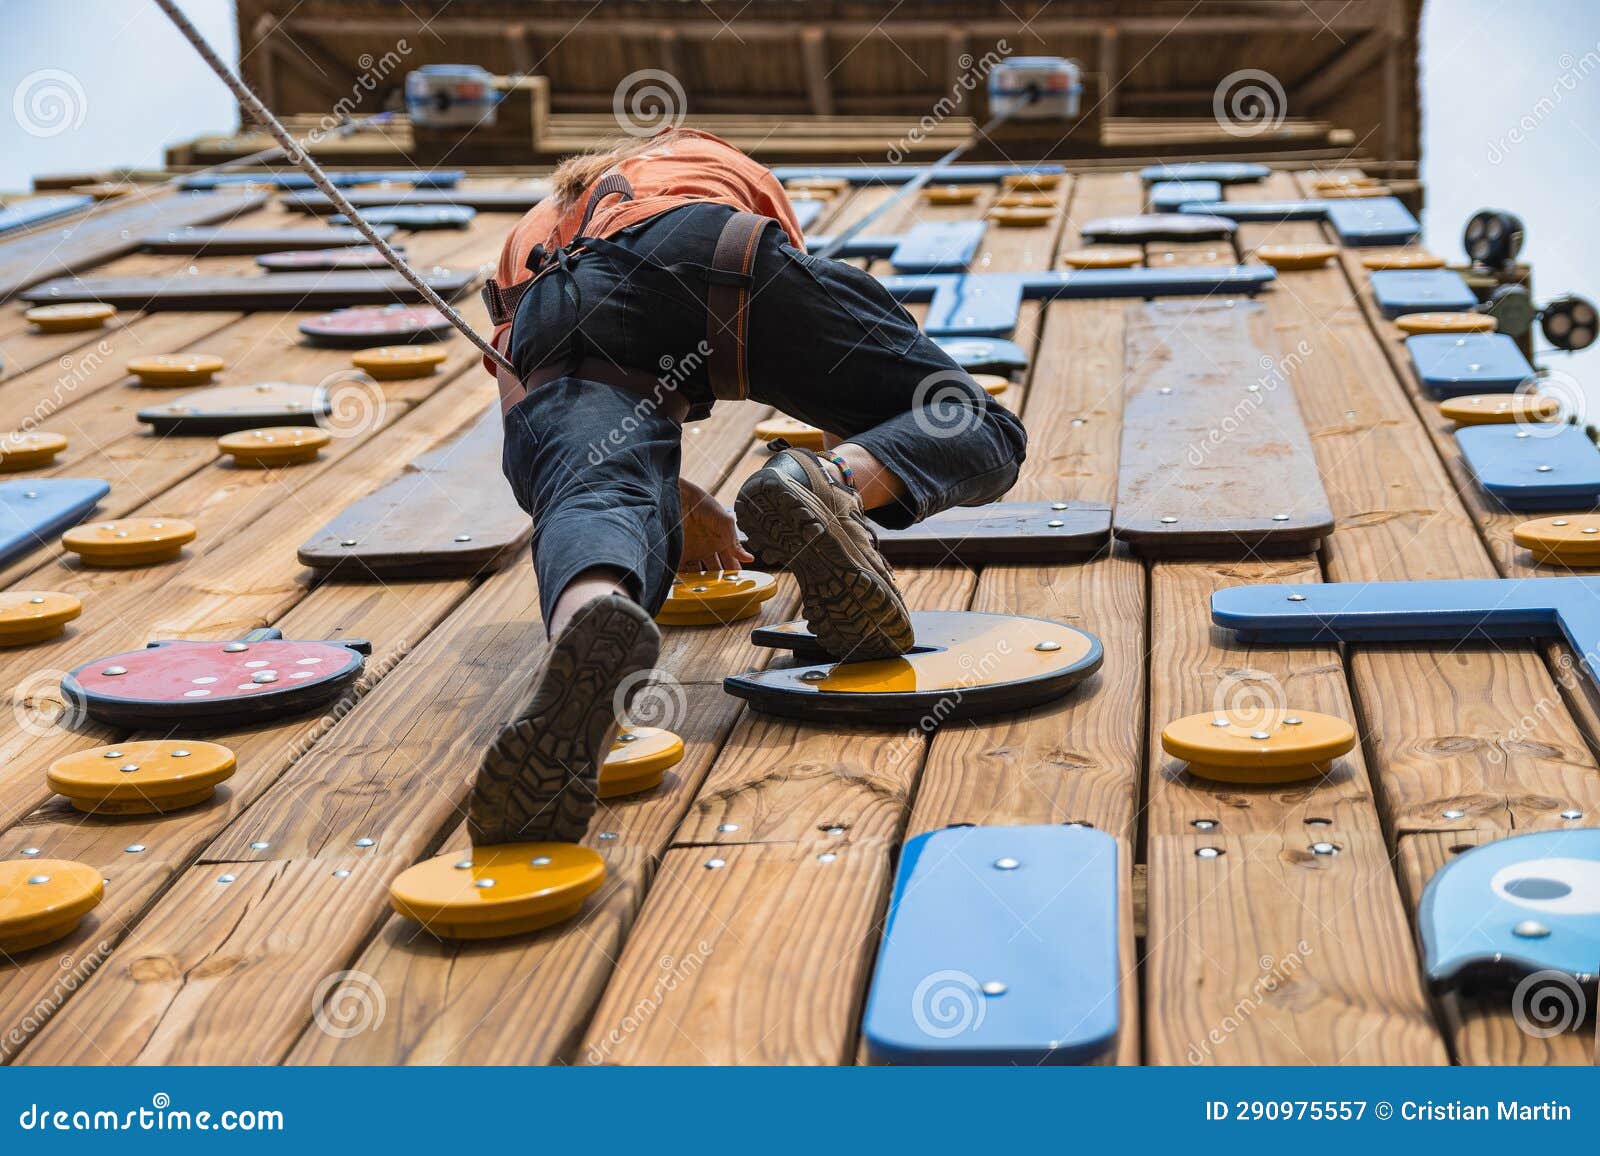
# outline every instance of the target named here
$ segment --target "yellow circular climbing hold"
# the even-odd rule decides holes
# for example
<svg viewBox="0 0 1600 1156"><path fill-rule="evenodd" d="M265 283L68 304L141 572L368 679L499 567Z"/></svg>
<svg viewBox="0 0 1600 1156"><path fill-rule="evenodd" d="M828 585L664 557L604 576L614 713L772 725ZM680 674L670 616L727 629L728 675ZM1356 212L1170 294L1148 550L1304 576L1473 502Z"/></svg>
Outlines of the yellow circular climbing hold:
<svg viewBox="0 0 1600 1156"><path fill-rule="evenodd" d="M824 449L824 431L793 418L781 414L757 423L754 434L758 440L769 442L781 438L792 446L816 450Z"/></svg>
<svg viewBox="0 0 1600 1156"><path fill-rule="evenodd" d="M105 884L99 871L83 863L53 859L20 859L0 862L0 950L9 953L22 951L55 941L71 933L85 915L102 900Z"/></svg>
<svg viewBox="0 0 1600 1156"><path fill-rule="evenodd" d="M117 314L116 306L94 302L79 302L35 307L26 311L24 317L42 333L54 333L92 330L102 327Z"/></svg>
<svg viewBox="0 0 1600 1156"><path fill-rule="evenodd" d="M994 206L1009 208L1023 207L1040 208L1048 207L1053 208L1057 203L1056 199L1047 193L1015 192L1006 192L998 196L994 202Z"/></svg>
<svg viewBox="0 0 1600 1156"><path fill-rule="evenodd" d="M20 471L49 465L58 454L67 448L68 442L65 437L57 434L39 431L0 433L0 473Z"/></svg>
<svg viewBox="0 0 1600 1156"><path fill-rule="evenodd" d="M448 350L440 345L415 345L385 346L362 350L351 354L352 365L379 381L410 379L431 375L449 358Z"/></svg>
<svg viewBox="0 0 1600 1156"><path fill-rule="evenodd" d="M652 789L660 784L667 769L681 761L684 755L684 744L679 736L665 729L650 727L625 727L618 734L599 771L597 794L602 799L624 796Z"/></svg>
<svg viewBox="0 0 1600 1156"><path fill-rule="evenodd" d="M1535 561L1585 567L1600 565L1600 515L1561 515L1528 521L1516 526L1513 534L1515 543L1529 550Z"/></svg>
<svg viewBox="0 0 1600 1156"><path fill-rule="evenodd" d="M785 190L790 193L805 193L818 194L831 197L850 188L850 182L844 178L817 178L794 178L785 183Z"/></svg>
<svg viewBox="0 0 1600 1156"><path fill-rule="evenodd" d="M64 593L44 591L22 590L0 593L0 646L15 646L31 644L57 636L63 632L67 623L81 614L81 602L77 597Z"/></svg>
<svg viewBox="0 0 1600 1156"><path fill-rule="evenodd" d="M197 354L156 355L134 359L127 364L128 372L138 377L142 386L155 387L201 385L209 383L214 375L225 368L225 362L215 355Z"/></svg>
<svg viewBox="0 0 1600 1156"><path fill-rule="evenodd" d="M178 557L184 545L196 538L195 526L187 521L173 518L130 518L77 526L62 536L62 545L69 552L76 553L84 564L103 567L131 567L151 564Z"/></svg>
<svg viewBox="0 0 1600 1156"><path fill-rule="evenodd" d="M1314 191L1321 192L1330 188L1375 187L1380 183L1376 178L1364 175L1346 174L1341 174L1332 176L1314 176L1311 183Z"/></svg>
<svg viewBox="0 0 1600 1156"><path fill-rule="evenodd" d="M1293 782L1326 774L1332 760L1352 750L1356 741L1355 729L1341 718L1313 712L1285 709L1253 712L1248 716L1217 710L1173 720L1162 732L1162 748L1170 755L1188 763L1188 770L1197 777L1223 782L1247 784L1271 784Z"/></svg>
<svg viewBox="0 0 1600 1156"><path fill-rule="evenodd" d="M1423 312L1401 315L1395 319L1395 325L1402 331L1411 334L1481 332L1493 332L1498 325L1492 316L1473 312Z"/></svg>
<svg viewBox="0 0 1600 1156"><path fill-rule="evenodd" d="M1556 421L1561 415L1561 404L1556 398L1519 393L1466 396L1449 399L1440 404L1440 414L1460 426Z"/></svg>
<svg viewBox="0 0 1600 1156"><path fill-rule="evenodd" d="M217 443L219 451L232 457L238 466L268 468L308 462L316 459L320 450L331 442L330 433L315 427L280 426L234 432L219 437Z"/></svg>
<svg viewBox="0 0 1600 1156"><path fill-rule="evenodd" d="M1321 243L1296 243L1292 244L1270 244L1257 247L1253 253L1259 261L1281 271L1294 271L1309 270L1323 267L1338 254L1337 246Z"/></svg>
<svg viewBox="0 0 1600 1156"><path fill-rule="evenodd" d="M657 623L674 626L705 625L722 625L754 616L762 603L776 593L776 579L765 572L745 570L726 570L704 574L680 573L673 581L667 600L656 616Z"/></svg>
<svg viewBox="0 0 1600 1156"><path fill-rule="evenodd" d="M983 192L982 185L961 185L949 184L925 187L922 191L923 200L930 205L965 205L975 203Z"/></svg>
<svg viewBox="0 0 1600 1156"><path fill-rule="evenodd" d="M576 844L532 842L492 845L442 855L403 871L390 885L391 904L399 914L416 921L437 938L449 939L487 939L523 934L570 918L580 912L584 900L603 885L606 866L598 853Z"/></svg>
<svg viewBox="0 0 1600 1156"><path fill-rule="evenodd" d="M1002 188L1008 192L1048 192L1058 187L1061 179L1060 173L1040 173L1026 172L1006 175L1001 180Z"/></svg>
<svg viewBox="0 0 1600 1156"><path fill-rule="evenodd" d="M1331 186L1318 190L1318 195L1323 199L1364 199L1393 196L1392 189L1383 185L1366 185L1344 184Z"/></svg>
<svg viewBox="0 0 1600 1156"><path fill-rule="evenodd" d="M1053 221L1057 213L1054 208L1011 207L996 207L989 209L987 218L1004 227L1041 227Z"/></svg>
<svg viewBox="0 0 1600 1156"><path fill-rule="evenodd" d="M1442 268L1446 263L1443 258L1424 250L1412 249L1383 253L1366 254L1361 258L1364 268L1370 271L1397 270L1414 270Z"/></svg>
<svg viewBox="0 0 1600 1156"><path fill-rule="evenodd" d="M979 373L971 375L976 383L992 396L1002 396L1009 388L1011 383L1008 379L1000 375Z"/></svg>
<svg viewBox="0 0 1600 1156"><path fill-rule="evenodd" d="M1062 256L1063 263L1074 268L1096 269L1135 267L1142 263L1144 256L1142 249L1134 246L1097 246L1065 252Z"/></svg>
<svg viewBox="0 0 1600 1156"><path fill-rule="evenodd" d="M50 789L68 798L78 811L103 815L166 813L204 802L212 796L216 786L235 774L236 757L229 748L212 742L166 739L132 741L75 752L53 762L46 773Z"/></svg>

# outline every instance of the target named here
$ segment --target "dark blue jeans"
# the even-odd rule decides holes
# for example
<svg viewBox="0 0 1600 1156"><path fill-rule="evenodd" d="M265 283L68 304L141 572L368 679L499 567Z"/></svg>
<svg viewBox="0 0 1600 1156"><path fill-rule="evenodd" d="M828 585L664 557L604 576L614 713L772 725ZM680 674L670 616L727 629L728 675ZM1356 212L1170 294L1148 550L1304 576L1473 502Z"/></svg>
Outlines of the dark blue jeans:
<svg viewBox="0 0 1600 1156"><path fill-rule="evenodd" d="M713 398L707 377L705 280L716 239L732 208L706 203L673 210L604 241L589 241L566 269L549 272L522 297L514 320L509 353L520 374L594 357L659 377L655 396L568 375L537 387L507 415L503 467L518 500L533 517L535 566L546 613L577 573L596 565L624 572L639 602L654 613L665 598L682 553L678 488L682 426L662 411L661 398L672 392L688 403L690 421L709 413ZM998 404L919 329L914 320L870 274L846 263L809 257L786 243L780 230L767 229L756 262L749 311L749 396L869 450L906 484L906 499L868 513L884 526L902 528L951 506L984 504L1000 497L1015 483L1027 436L1017 416Z"/></svg>

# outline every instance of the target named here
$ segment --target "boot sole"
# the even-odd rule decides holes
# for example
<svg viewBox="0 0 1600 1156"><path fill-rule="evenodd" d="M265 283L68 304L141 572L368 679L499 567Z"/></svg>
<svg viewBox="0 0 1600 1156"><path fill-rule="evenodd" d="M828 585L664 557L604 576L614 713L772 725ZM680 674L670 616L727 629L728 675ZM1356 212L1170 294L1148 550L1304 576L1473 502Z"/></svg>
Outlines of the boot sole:
<svg viewBox="0 0 1600 1156"><path fill-rule="evenodd" d="M914 640L909 614L891 579L857 561L828 525L837 518L819 506L817 499L801 486L765 470L749 478L735 502L737 522L761 558L790 569L802 590L802 614L823 648L837 659L859 661L895 657L910 651Z"/></svg>
<svg viewBox="0 0 1600 1156"><path fill-rule="evenodd" d="M597 778L608 734L617 717L613 701L616 691L632 674L655 667L659 654L659 632L646 611L619 596L587 609L555 642L539 679L520 715L502 729L484 755L469 801L468 820L473 845L531 841L578 842L583 838L597 804ZM621 707L625 712L639 687L632 687Z"/></svg>

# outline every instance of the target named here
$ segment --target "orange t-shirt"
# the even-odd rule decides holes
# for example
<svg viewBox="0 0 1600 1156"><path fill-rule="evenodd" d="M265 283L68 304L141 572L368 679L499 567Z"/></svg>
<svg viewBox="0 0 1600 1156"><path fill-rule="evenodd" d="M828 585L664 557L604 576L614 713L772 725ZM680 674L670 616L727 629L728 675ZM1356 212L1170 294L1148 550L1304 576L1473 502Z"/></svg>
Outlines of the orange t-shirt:
<svg viewBox="0 0 1600 1156"><path fill-rule="evenodd" d="M771 171L713 134L691 129L680 129L660 148L625 158L610 171L619 172L633 188L633 199L607 198L595 212L586 231L588 236L604 238L670 210L696 202L718 203L778 220L794 247L804 249L804 236L785 191ZM535 204L513 228L502 251L495 279L504 290L533 276L525 264L535 245L542 244L548 249L567 245L574 239L588 202L587 193L570 206L560 206L553 198ZM509 321L494 330L497 341L509 325ZM494 365L485 358L485 368L494 373Z"/></svg>

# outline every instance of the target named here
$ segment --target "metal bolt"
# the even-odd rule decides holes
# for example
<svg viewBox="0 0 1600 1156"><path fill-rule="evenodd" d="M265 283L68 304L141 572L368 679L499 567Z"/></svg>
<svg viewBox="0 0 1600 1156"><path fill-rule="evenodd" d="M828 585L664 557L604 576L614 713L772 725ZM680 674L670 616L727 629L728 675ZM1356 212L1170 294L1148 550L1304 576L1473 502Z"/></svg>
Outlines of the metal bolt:
<svg viewBox="0 0 1600 1156"><path fill-rule="evenodd" d="M252 682L256 684L269 684L277 681L278 677L275 672L269 671L260 671L252 676Z"/></svg>
<svg viewBox="0 0 1600 1156"><path fill-rule="evenodd" d="M270 848L270 842L262 840L257 840L250 843L250 849L258 851Z"/></svg>
<svg viewBox="0 0 1600 1156"><path fill-rule="evenodd" d="M1047 522L1047 527L1052 528L1060 528L1064 526L1064 521L1057 519L1052 519Z"/></svg>
<svg viewBox="0 0 1600 1156"><path fill-rule="evenodd" d="M1546 937L1550 935L1550 928L1535 920L1524 920L1516 924L1512 929L1513 934L1521 938L1537 939Z"/></svg>
<svg viewBox="0 0 1600 1156"><path fill-rule="evenodd" d="M833 862L837 858L837 854L832 852L825 852L817 856L818 861L825 863Z"/></svg>
<svg viewBox="0 0 1600 1156"><path fill-rule="evenodd" d="M1008 989L1008 985L1000 981L988 981L983 984L981 989L985 995L993 997L999 996L1005 994Z"/></svg>
<svg viewBox="0 0 1600 1156"><path fill-rule="evenodd" d="M1161 524L1175 524L1179 519L1175 516L1169 516L1161 516L1159 520Z"/></svg>
<svg viewBox="0 0 1600 1156"><path fill-rule="evenodd" d="M1575 808L1570 808L1560 812L1560 817L1569 821L1573 821L1582 818L1583 812Z"/></svg>
<svg viewBox="0 0 1600 1156"><path fill-rule="evenodd" d="M1208 819L1198 819L1191 821L1191 826L1199 830L1213 830L1218 824L1216 820Z"/></svg>
<svg viewBox="0 0 1600 1156"><path fill-rule="evenodd" d="M1299 594L1292 594L1286 597L1288 601L1295 602L1302 602L1306 600L1306 596Z"/></svg>
<svg viewBox="0 0 1600 1156"><path fill-rule="evenodd" d="M626 732L618 735L617 741L623 743L631 743L637 741L638 736L631 732Z"/></svg>
<svg viewBox="0 0 1600 1156"><path fill-rule="evenodd" d="M1219 857L1224 853L1221 848L1206 846L1198 849L1195 853L1198 857L1205 859L1214 859Z"/></svg>
<svg viewBox="0 0 1600 1156"><path fill-rule="evenodd" d="M1041 652L1054 652L1061 650L1061 644L1050 640L1046 640L1035 645L1034 650Z"/></svg>
<svg viewBox="0 0 1600 1156"><path fill-rule="evenodd" d="M123 751L114 749L107 751L102 754L102 757L108 759L119 758L123 757Z"/></svg>
<svg viewBox="0 0 1600 1156"><path fill-rule="evenodd" d="M29 884L36 885L41 885L50 882L51 877L48 875L42 874L31 876L27 880Z"/></svg>
<svg viewBox="0 0 1600 1156"><path fill-rule="evenodd" d="M739 824L732 822L720 824L716 830L723 833L733 833L740 829Z"/></svg>
<svg viewBox="0 0 1600 1156"><path fill-rule="evenodd" d="M356 539L344 539L339 542L342 547L353 547L358 544Z"/></svg>
<svg viewBox="0 0 1600 1156"><path fill-rule="evenodd" d="M102 674L106 676L119 676L127 673L127 668L120 666L111 666L103 669Z"/></svg>
<svg viewBox="0 0 1600 1156"><path fill-rule="evenodd" d="M475 881L473 885L479 889L489 889L496 885L496 881L491 878L483 878Z"/></svg>
<svg viewBox="0 0 1600 1156"><path fill-rule="evenodd" d="M1210 725L1220 728L1227 727L1231 725L1229 718L1219 716L1212 719Z"/></svg>
<svg viewBox="0 0 1600 1156"><path fill-rule="evenodd" d="M806 671L799 676L803 681L814 682L824 681L828 676L826 671L812 669Z"/></svg>
<svg viewBox="0 0 1600 1156"><path fill-rule="evenodd" d="M1051 509L1059 511L1066 510L1069 508L1069 504L1065 502L1057 502L1051 504Z"/></svg>
<svg viewBox="0 0 1600 1156"><path fill-rule="evenodd" d="M147 849L144 844L135 843L125 847L125 853L129 853L134 854L141 853Z"/></svg>
<svg viewBox="0 0 1600 1156"><path fill-rule="evenodd" d="M846 827L839 825L829 825L824 828L825 833L832 836L841 836L845 833Z"/></svg>
<svg viewBox="0 0 1600 1156"><path fill-rule="evenodd" d="M236 876L232 874L223 874L218 877L217 882L223 884L230 884L236 880Z"/></svg>
<svg viewBox="0 0 1600 1156"><path fill-rule="evenodd" d="M1272 520L1279 522L1284 522L1290 520L1290 515L1286 513L1277 513L1272 516Z"/></svg>
<svg viewBox="0 0 1600 1156"><path fill-rule="evenodd" d="M1464 817L1464 810L1453 808L1442 811L1442 817L1448 820L1455 820Z"/></svg>
<svg viewBox="0 0 1600 1156"><path fill-rule="evenodd" d="M471 535L463 534L458 534L452 540L459 543L463 543L472 541Z"/></svg>
<svg viewBox="0 0 1600 1156"><path fill-rule="evenodd" d="M1545 473L1553 471L1553 467L1546 464L1542 464L1536 467L1536 472Z"/></svg>
<svg viewBox="0 0 1600 1156"><path fill-rule="evenodd" d="M1251 739L1258 741L1264 741L1270 739L1271 736L1269 732L1263 731L1255 731L1250 735Z"/></svg>
<svg viewBox="0 0 1600 1156"><path fill-rule="evenodd" d="M1282 719L1283 725L1292 726L1302 725L1303 720L1297 716L1289 716Z"/></svg>
<svg viewBox="0 0 1600 1156"><path fill-rule="evenodd" d="M461 870L470 869L473 865L473 861L469 858L458 861L453 865L455 869Z"/></svg>
<svg viewBox="0 0 1600 1156"><path fill-rule="evenodd" d="M192 753L188 748L178 748L171 752L171 758L183 758L190 757Z"/></svg>
<svg viewBox="0 0 1600 1156"><path fill-rule="evenodd" d="M375 840L369 837L361 837L355 840L354 845L359 848L368 848L375 845Z"/></svg>
<svg viewBox="0 0 1600 1156"><path fill-rule="evenodd" d="M1310 849L1315 855L1324 856L1330 856L1338 853L1338 848L1334 844L1327 842L1318 842L1311 845Z"/></svg>
<svg viewBox="0 0 1600 1156"><path fill-rule="evenodd" d="M247 651L250 648L248 644L241 642L232 642L222 646L223 653L238 653Z"/></svg>
<svg viewBox="0 0 1600 1156"><path fill-rule="evenodd" d="M332 872L333 877L338 878L347 878L351 873L348 869L339 869Z"/></svg>
<svg viewBox="0 0 1600 1156"><path fill-rule="evenodd" d="M1316 817L1305 819L1306 825L1313 826L1330 826L1332 821L1326 818Z"/></svg>
<svg viewBox="0 0 1600 1156"><path fill-rule="evenodd" d="M26 857L36 857L41 854L40 848L35 847L24 848L21 854Z"/></svg>
<svg viewBox="0 0 1600 1156"><path fill-rule="evenodd" d="M131 763L120 765L119 770L123 773L130 773L138 771L140 769L139 764Z"/></svg>
<svg viewBox="0 0 1600 1156"><path fill-rule="evenodd" d="M1555 526L1560 527L1566 527L1570 522L1566 519L1556 519L1551 523Z"/></svg>
<svg viewBox="0 0 1600 1156"><path fill-rule="evenodd" d="M726 860L719 858L714 858L707 860L704 864L704 868L713 870L722 868L726 866Z"/></svg>
<svg viewBox="0 0 1600 1156"><path fill-rule="evenodd" d="M993 865L996 869L1009 871L1016 869L1021 865L1017 859L1009 857L1003 857L996 860Z"/></svg>
<svg viewBox="0 0 1600 1156"><path fill-rule="evenodd" d="M613 832L603 832L598 835L599 839L608 841L617 839L618 837L617 833Z"/></svg>
<svg viewBox="0 0 1600 1156"><path fill-rule="evenodd" d="M550 865L552 861L551 857L547 856L537 856L530 861L530 866L541 867Z"/></svg>

